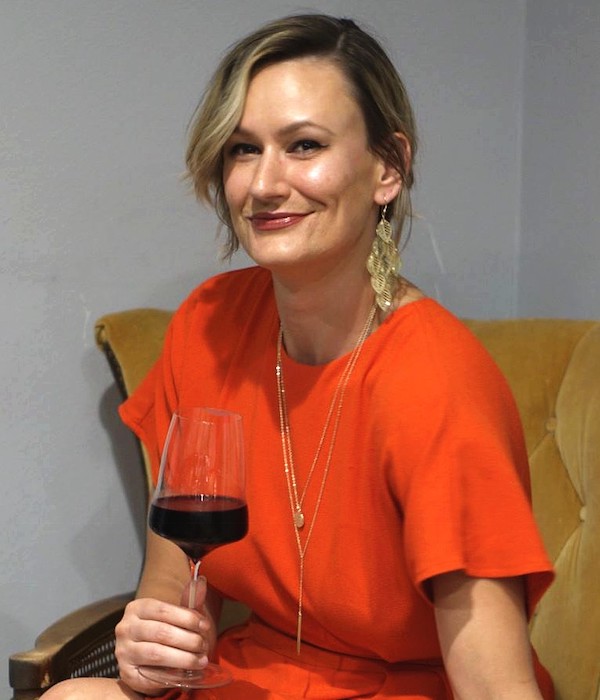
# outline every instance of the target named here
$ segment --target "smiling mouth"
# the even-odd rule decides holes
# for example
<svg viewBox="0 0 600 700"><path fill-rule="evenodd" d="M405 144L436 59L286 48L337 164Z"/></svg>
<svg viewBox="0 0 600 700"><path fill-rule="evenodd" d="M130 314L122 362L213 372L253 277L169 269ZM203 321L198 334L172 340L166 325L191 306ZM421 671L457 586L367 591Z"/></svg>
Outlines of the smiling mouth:
<svg viewBox="0 0 600 700"><path fill-rule="evenodd" d="M287 228L296 224L305 218L308 214L284 212L264 212L247 217L254 228L261 231L277 230Z"/></svg>

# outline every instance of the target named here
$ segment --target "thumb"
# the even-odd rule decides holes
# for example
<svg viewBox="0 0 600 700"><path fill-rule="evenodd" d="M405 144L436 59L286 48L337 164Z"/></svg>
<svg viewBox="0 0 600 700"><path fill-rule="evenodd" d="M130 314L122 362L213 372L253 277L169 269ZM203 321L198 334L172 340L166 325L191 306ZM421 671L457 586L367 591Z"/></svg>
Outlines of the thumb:
<svg viewBox="0 0 600 700"><path fill-rule="evenodd" d="M198 610L203 608L205 602L207 591L207 579L203 576L198 576L197 580L191 580L183 590L181 600L181 605L187 607Z"/></svg>

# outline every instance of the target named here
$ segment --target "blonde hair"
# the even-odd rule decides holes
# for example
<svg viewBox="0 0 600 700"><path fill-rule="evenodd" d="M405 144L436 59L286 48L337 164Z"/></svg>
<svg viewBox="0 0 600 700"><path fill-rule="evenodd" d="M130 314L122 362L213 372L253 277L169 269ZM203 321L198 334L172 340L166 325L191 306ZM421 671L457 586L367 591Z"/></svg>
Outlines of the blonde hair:
<svg viewBox="0 0 600 700"><path fill-rule="evenodd" d="M323 57L338 65L346 77L364 117L370 149L399 172L402 182L401 192L394 202L388 205L388 217L393 224L395 239L399 242L405 219L411 216L410 189L414 181L413 164L417 148L417 138L414 114L405 88L389 57L377 41L349 19L341 19L321 14L305 14L291 16L272 21L235 44L222 59L193 116L190 126L186 162L187 170L198 199L210 203L229 232L224 257L230 257L240 246L232 226L223 188L223 148L241 119L250 81L261 68L274 63L310 56ZM407 141L394 137L399 131Z"/></svg>

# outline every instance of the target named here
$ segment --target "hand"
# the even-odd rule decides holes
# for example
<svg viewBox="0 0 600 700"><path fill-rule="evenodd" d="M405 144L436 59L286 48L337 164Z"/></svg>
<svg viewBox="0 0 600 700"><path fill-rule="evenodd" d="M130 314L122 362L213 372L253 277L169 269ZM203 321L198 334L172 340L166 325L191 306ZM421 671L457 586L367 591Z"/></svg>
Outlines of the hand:
<svg viewBox="0 0 600 700"><path fill-rule="evenodd" d="M115 652L119 665L121 679L131 688L148 695L155 695L165 691L164 686L144 678L139 671L139 666L162 666L194 670L203 668L208 661L207 655L214 643L216 635L212 621L205 611L206 580L201 576L196 586L195 609L188 608L188 587L183 592L181 606L149 598L136 599L127 606L123 618L116 628L116 647Z"/></svg>

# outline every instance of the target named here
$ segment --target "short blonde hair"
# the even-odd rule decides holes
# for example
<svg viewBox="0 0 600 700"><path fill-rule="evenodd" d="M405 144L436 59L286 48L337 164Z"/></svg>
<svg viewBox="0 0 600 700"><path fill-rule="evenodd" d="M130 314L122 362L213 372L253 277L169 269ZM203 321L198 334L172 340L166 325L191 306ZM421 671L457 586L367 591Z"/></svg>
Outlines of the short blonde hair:
<svg viewBox="0 0 600 700"><path fill-rule="evenodd" d="M310 56L326 58L338 65L346 77L364 117L370 149L397 170L402 180L401 194L387 207L398 243L406 218L411 216L410 191L414 180L413 165L417 147L417 137L414 115L405 87L390 59L379 43L350 19L341 19L321 14L305 14L291 16L272 21L235 44L222 59L193 116L190 126L186 162L187 170L198 198L212 205L229 232L224 257L230 257L240 246L232 226L223 188L223 147L241 120L249 83L262 67L283 61ZM394 137L400 132L406 141Z"/></svg>

